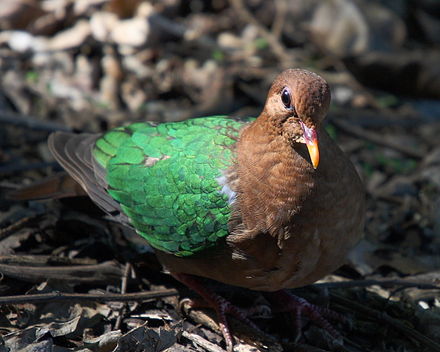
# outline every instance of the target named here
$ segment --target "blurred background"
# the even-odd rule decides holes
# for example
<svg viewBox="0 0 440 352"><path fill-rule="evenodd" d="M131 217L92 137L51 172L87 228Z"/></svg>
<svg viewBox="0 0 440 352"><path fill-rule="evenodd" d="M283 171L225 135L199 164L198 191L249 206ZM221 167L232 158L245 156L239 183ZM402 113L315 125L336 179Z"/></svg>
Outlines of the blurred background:
<svg viewBox="0 0 440 352"><path fill-rule="evenodd" d="M273 78L285 68L307 68L323 76L331 85L332 101L326 129L350 157L365 182L368 202L366 237L355 250L348 264L332 279L404 279L415 283L411 288L374 286L355 292L370 306L373 295L399 304L399 312L431 341L440 340L439 290L440 266L440 2L433 0L291 0L264 1L260 0L173 0L153 1L131 0L0 0L0 188L5 191L39 180L59 169L47 149L46 140L49 133L59 129L86 132L97 132L135 121L175 121L207 115L258 116ZM92 258L98 262L107 259L99 248L115 252L113 245L91 234L90 221L59 217L59 207L33 203L29 206L0 199L0 259L19 254L47 255L55 252L69 258ZM360 346L368 340L368 351L397 351L402 345L405 351L440 350L439 344L430 345L401 331L391 339L388 331L367 323ZM16 281L6 281L0 288L1 294L16 294L24 292L43 280L11 276ZM0 329L18 332L20 324L10 318ZM53 228L74 233L65 241L55 238ZM71 229L86 222L90 231L75 232ZM36 226L41 237L34 237Z"/></svg>

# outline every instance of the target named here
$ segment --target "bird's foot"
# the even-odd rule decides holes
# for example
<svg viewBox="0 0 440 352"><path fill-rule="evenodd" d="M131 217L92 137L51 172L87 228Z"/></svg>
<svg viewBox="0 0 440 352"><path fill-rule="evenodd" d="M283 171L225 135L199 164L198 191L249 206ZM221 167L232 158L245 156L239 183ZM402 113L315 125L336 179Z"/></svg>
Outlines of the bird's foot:
<svg viewBox="0 0 440 352"><path fill-rule="evenodd" d="M342 338L341 334L333 327L327 319L337 320L339 321L346 322L346 318L342 315L327 308L321 307L310 303L306 300L292 294L286 290L281 290L274 292L265 294L271 303L274 310L281 312L288 312L293 313L295 324L297 331L297 338L300 336L302 327L301 319L304 315L317 325L330 333L334 338L338 339Z"/></svg>
<svg viewBox="0 0 440 352"><path fill-rule="evenodd" d="M196 277L184 274L172 274L175 278L200 295L203 299L186 299L185 302L191 308L214 308L217 314L220 329L225 340L228 351L232 351L234 343L227 319L226 314L231 315L245 324L264 334L248 317L250 312L237 307L230 302L202 284L202 282ZM327 319L336 320L346 322L346 318L342 315L329 309L312 304L300 297L296 296L285 290L282 290L265 294L271 305L273 311L293 313L295 325L297 332L297 339L301 334L302 327L301 318L305 316L314 323L330 333L334 338L339 340L343 337L330 323Z"/></svg>
<svg viewBox="0 0 440 352"><path fill-rule="evenodd" d="M219 325L220 329L225 340L228 351L232 351L234 343L233 339L226 316L226 314L231 315L245 324L258 331L262 331L246 316L248 316L247 312L237 307L227 300L206 287L194 276L183 274L172 274L175 278L196 292L203 298L203 301L196 299L185 300L191 308L204 308L209 307L215 309L218 317Z"/></svg>

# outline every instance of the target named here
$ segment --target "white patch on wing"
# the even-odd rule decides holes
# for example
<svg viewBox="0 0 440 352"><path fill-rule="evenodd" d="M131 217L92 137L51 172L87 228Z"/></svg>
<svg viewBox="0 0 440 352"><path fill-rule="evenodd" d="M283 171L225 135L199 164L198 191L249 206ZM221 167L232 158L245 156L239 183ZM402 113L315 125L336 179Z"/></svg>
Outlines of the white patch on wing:
<svg viewBox="0 0 440 352"><path fill-rule="evenodd" d="M167 155L163 155L159 158L153 157L146 157L144 161L144 165L148 167L154 166L158 161L165 160L170 158L171 157Z"/></svg>
<svg viewBox="0 0 440 352"><path fill-rule="evenodd" d="M226 195L228 198L228 204L231 205L236 201L236 192L235 192L229 187L227 178L224 174L216 179L220 186L222 186L221 190L219 192Z"/></svg>

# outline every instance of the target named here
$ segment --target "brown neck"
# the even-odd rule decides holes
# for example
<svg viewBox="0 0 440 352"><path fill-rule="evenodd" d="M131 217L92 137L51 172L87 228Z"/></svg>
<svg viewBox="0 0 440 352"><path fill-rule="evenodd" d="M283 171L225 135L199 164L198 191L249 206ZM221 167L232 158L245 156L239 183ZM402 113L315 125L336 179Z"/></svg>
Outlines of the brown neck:
<svg viewBox="0 0 440 352"><path fill-rule="evenodd" d="M249 126L248 126L247 130L251 129L253 131L247 134L252 133L250 138L255 138L255 136L260 136L264 138L270 138L272 139L279 136L283 135L283 125L285 120L275 117L277 116L272 116L265 111L267 110L263 110L259 117Z"/></svg>
<svg viewBox="0 0 440 352"><path fill-rule="evenodd" d="M303 204L304 197L310 197L314 184L313 169L307 159L307 150L304 144L296 143L290 143L288 139L280 133L279 128L261 115L256 121L243 130L238 143L237 154L237 163L239 182L238 192L239 208L243 222L246 228L270 233L275 236L274 229L284 230L289 225L293 215L300 210L300 204Z"/></svg>

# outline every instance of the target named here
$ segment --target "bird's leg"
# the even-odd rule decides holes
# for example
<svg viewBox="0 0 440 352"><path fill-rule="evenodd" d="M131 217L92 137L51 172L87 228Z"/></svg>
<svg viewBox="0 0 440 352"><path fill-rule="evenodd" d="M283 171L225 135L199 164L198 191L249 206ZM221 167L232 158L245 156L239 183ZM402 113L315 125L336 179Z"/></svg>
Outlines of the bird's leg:
<svg viewBox="0 0 440 352"><path fill-rule="evenodd" d="M346 321L345 317L340 314L329 309L317 306L310 303L306 300L292 294L286 290L281 290L276 292L266 293L265 295L273 306L274 310L282 312L289 312L293 313L296 327L300 332L302 327L301 318L303 315L308 317L313 322L330 333L334 337L338 339L341 338L340 333L331 325L327 319L332 319L342 321Z"/></svg>
<svg viewBox="0 0 440 352"><path fill-rule="evenodd" d="M252 321L248 319L245 311L237 307L227 300L217 294L207 287L204 286L199 279L191 275L183 274L177 274L173 273L172 275L178 280L200 295L207 304L200 304L198 300L190 300L190 307L204 307L208 306L214 309L217 314L221 331L226 343L228 351L232 351L233 345L233 338L227 321L226 314L230 314L239 320L258 331L261 331Z"/></svg>

